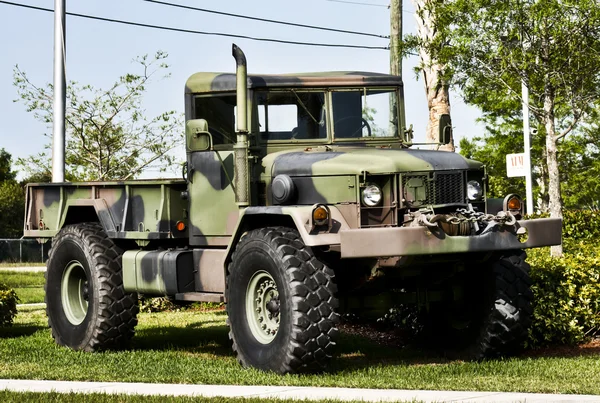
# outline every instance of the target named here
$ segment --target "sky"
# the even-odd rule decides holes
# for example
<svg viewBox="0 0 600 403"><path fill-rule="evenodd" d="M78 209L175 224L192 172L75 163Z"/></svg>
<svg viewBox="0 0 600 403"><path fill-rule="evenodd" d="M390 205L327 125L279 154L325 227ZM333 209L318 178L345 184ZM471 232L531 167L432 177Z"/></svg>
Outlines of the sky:
<svg viewBox="0 0 600 403"><path fill-rule="evenodd" d="M324 71L358 71L389 72L389 51L301 46L165 31L67 16L66 72L67 79L101 88L109 87L122 74L136 71L135 56L152 55L158 50L167 52L171 76L150 86L143 102L148 115L156 115L168 110L184 111L184 83L190 75L198 71L234 72L235 64L231 54L231 44L236 43L246 53L249 74ZM53 81L53 13L22 8L0 3L0 129L0 146L12 154L13 160L40 152L48 141L43 133L51 133L52 129L37 121L22 103L16 102L17 93L13 83L13 68L18 65L38 87ZM293 27L216 15L171 7L139 0L66 0L66 10L70 12L184 29L227 33L297 41L374 46L387 46L390 40ZM220 0L164 0L168 2L269 19L385 35L389 35L389 11L385 0L347 0L373 4L377 6L351 4L328 0ZM403 60L407 124L413 124L416 142L423 142L428 113L423 83L414 72L418 57ZM476 123L479 111L463 103L454 92L451 96L452 117L456 144L463 138L483 134L483 125ZM415 33L414 9L410 0L405 0L403 6L403 33ZM23 0L18 3L53 9L54 0ZM159 176L151 172L143 176Z"/></svg>

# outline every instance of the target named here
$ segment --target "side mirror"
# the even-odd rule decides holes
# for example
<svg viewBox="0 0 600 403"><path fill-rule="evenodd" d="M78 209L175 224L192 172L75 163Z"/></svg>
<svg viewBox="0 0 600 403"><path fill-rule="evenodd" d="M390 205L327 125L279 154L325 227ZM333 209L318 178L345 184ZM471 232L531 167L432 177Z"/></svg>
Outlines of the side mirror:
<svg viewBox="0 0 600 403"><path fill-rule="evenodd" d="M438 141L441 145L445 145L451 143L452 133L452 127L451 118L449 114L441 114L439 120L439 134Z"/></svg>
<svg viewBox="0 0 600 403"><path fill-rule="evenodd" d="M213 146L212 137L208 130L208 122L204 119L194 119L186 122L186 148L188 152L212 150Z"/></svg>

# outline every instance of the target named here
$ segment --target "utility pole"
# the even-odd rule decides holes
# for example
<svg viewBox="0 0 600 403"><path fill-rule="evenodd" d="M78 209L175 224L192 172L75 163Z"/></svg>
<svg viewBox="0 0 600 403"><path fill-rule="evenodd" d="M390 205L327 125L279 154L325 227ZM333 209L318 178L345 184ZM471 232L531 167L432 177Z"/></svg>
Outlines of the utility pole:
<svg viewBox="0 0 600 403"><path fill-rule="evenodd" d="M402 58L400 54L400 48L402 32L402 0L391 0L389 8L390 8L390 74L395 75L402 76ZM389 101L390 105L390 133L394 133L395 127L399 126L398 111L398 100L396 96L391 96ZM393 125L395 121L397 126ZM403 130L403 128L398 129Z"/></svg>
<svg viewBox="0 0 600 403"><path fill-rule="evenodd" d="M390 74L402 76L402 59L400 53L400 47L402 32L402 0L391 0L389 8L390 8Z"/></svg>
<svg viewBox="0 0 600 403"><path fill-rule="evenodd" d="M54 88L53 99L53 129L52 152L52 182L64 182L65 160L65 122L66 100L66 72L65 68L66 54L66 16L65 4L66 0L55 0L54 5L54 71L53 84Z"/></svg>

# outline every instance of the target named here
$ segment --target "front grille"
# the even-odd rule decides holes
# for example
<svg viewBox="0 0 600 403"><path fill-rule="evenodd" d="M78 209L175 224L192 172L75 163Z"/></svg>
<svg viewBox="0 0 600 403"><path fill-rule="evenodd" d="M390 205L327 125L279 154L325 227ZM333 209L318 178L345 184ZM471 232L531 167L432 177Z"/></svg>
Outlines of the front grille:
<svg viewBox="0 0 600 403"><path fill-rule="evenodd" d="M433 182L434 186L434 199L432 204L441 204L464 203L465 197L463 174L462 172L454 172L452 173L437 173Z"/></svg>
<svg viewBox="0 0 600 403"><path fill-rule="evenodd" d="M465 204L465 186L464 171L455 172L440 172L423 174L403 175L401 184L402 198L407 205L417 207L423 205ZM421 184L420 190L416 187Z"/></svg>

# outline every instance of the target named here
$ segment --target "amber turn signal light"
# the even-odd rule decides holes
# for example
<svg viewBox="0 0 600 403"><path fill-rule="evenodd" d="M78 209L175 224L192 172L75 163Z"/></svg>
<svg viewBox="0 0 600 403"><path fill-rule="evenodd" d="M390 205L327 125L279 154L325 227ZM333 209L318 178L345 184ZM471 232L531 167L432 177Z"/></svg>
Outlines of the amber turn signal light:
<svg viewBox="0 0 600 403"><path fill-rule="evenodd" d="M518 197L513 197L508 201L507 206L509 210L520 210L521 208L521 202Z"/></svg>
<svg viewBox="0 0 600 403"><path fill-rule="evenodd" d="M175 226L176 226L176 229L181 232L185 231L186 227L185 223L182 221L178 221Z"/></svg>
<svg viewBox="0 0 600 403"><path fill-rule="evenodd" d="M329 218L327 209L323 206L319 206L313 210L313 220L316 225L323 225L327 224L328 218Z"/></svg>

